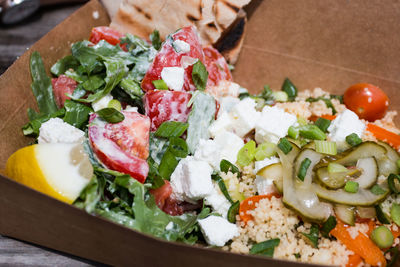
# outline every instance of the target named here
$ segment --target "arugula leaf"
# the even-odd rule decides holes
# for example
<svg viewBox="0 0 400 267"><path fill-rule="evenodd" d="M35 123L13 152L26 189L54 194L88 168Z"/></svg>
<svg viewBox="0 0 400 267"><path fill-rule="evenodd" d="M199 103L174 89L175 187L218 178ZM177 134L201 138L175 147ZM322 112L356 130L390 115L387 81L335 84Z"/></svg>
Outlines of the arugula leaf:
<svg viewBox="0 0 400 267"><path fill-rule="evenodd" d="M237 174L240 175L240 172L237 166L236 166L227 160L223 159L220 163L220 170L225 173L232 172L233 174Z"/></svg>
<svg viewBox="0 0 400 267"><path fill-rule="evenodd" d="M54 99L53 90L50 77L47 76L43 62L39 52L35 51L31 54L30 63L30 69L33 82L32 82L31 86L33 93L36 98L39 110L41 115L48 115L53 113L57 111L58 109Z"/></svg>
<svg viewBox="0 0 400 267"><path fill-rule="evenodd" d="M315 248L318 248L318 246L319 230L318 225L314 224L313 224L310 229L310 232L308 233L300 233L304 236L309 240L311 245Z"/></svg>
<svg viewBox="0 0 400 267"><path fill-rule="evenodd" d="M169 141L168 139L156 137L154 133L150 133L149 144L150 157L154 160L155 163L159 165L161 162L161 160L165 152L169 146Z"/></svg>
<svg viewBox="0 0 400 267"><path fill-rule="evenodd" d="M82 84L83 88L87 91L92 92L94 92L105 84L104 77L101 75L91 75L93 76L89 76Z"/></svg>
<svg viewBox="0 0 400 267"><path fill-rule="evenodd" d="M71 55L68 55L63 58L57 61L51 68L51 73L57 76L59 76L63 74L68 70L71 69L75 70L79 67L80 63L79 62L76 58Z"/></svg>
<svg viewBox="0 0 400 267"><path fill-rule="evenodd" d="M78 207L78 208L85 209L87 213L91 213L94 211L97 204L100 200L102 192L105 189L100 186L98 179L95 175L91 180L90 182L81 193L79 199L75 201L74 205Z"/></svg>
<svg viewBox="0 0 400 267"><path fill-rule="evenodd" d="M211 96L203 92L197 94L192 106L192 110L189 115L187 122L188 122L187 137L186 141L188 145L189 152L193 154L198 146L200 139L209 139L208 126L213 122L216 110L215 99Z"/></svg>
<svg viewBox="0 0 400 267"><path fill-rule="evenodd" d="M164 185L165 184L164 180L160 175L158 171L158 165L150 156L147 161L149 166L149 172L146 181L146 183L150 183L152 185L151 189L156 189Z"/></svg>
<svg viewBox="0 0 400 267"><path fill-rule="evenodd" d="M328 238L329 236L330 231L336 227L337 222L335 217L331 215L327 220L322 226L320 230L322 236Z"/></svg>
<svg viewBox="0 0 400 267"><path fill-rule="evenodd" d="M64 104L65 111L65 115L63 119L66 122L78 128L81 128L86 125L87 120L88 122L90 112L93 110L89 107L80 103L75 102L70 100L66 100Z"/></svg>
<svg viewBox="0 0 400 267"><path fill-rule="evenodd" d="M206 68L203 63L199 60L193 65L192 75L192 79L197 89L203 91L205 90L209 74Z"/></svg>
<svg viewBox="0 0 400 267"><path fill-rule="evenodd" d="M62 118L65 114L65 112L66 112L64 108L62 108L51 114L45 115L40 116L40 114L38 114L31 109L28 109L28 115L30 119L30 122L29 122L22 127L23 133L25 135L30 135L35 136L35 137L39 135L39 130L42 124L52 118L58 117Z"/></svg>
<svg viewBox="0 0 400 267"><path fill-rule="evenodd" d="M126 47L131 54L136 55L137 55L144 52L149 50L150 49L150 45L144 40L137 36L127 33L123 38L122 36L121 40L120 44L122 45L126 44Z"/></svg>
<svg viewBox="0 0 400 267"><path fill-rule="evenodd" d="M169 180L171 175L175 169L179 162L179 161L175 156L172 151L168 148L164 154L160 163L158 171L162 178Z"/></svg>
<svg viewBox="0 0 400 267"><path fill-rule="evenodd" d="M156 136L161 137L167 137L165 138L172 137L178 137L182 135L187 129L188 128L188 124L187 123L172 121L167 121L162 123L155 133Z"/></svg>
<svg viewBox="0 0 400 267"><path fill-rule="evenodd" d="M158 30L154 30L150 35L150 39L154 48L157 50L159 50L160 49L162 44L159 32Z"/></svg>
<svg viewBox="0 0 400 267"><path fill-rule="evenodd" d="M124 114L118 111L117 109L113 108L104 108L102 109L97 111L96 113L104 120L110 123L118 123L124 120L125 118Z"/></svg>
<svg viewBox="0 0 400 267"><path fill-rule="evenodd" d="M140 99L141 101L141 98L144 94L138 82L137 82L130 78L125 78L123 79L122 79L119 85L132 99Z"/></svg>

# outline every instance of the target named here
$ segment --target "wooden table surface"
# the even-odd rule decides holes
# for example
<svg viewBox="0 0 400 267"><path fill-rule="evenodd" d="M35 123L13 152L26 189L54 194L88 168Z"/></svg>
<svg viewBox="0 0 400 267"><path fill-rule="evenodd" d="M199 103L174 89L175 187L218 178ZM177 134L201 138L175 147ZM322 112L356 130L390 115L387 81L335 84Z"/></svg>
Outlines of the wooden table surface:
<svg viewBox="0 0 400 267"><path fill-rule="evenodd" d="M8 26L0 25L0 75L28 48L49 31L73 12L81 6L74 3L74 5L65 5L42 8L34 15L22 23L12 26ZM37 246L2 236L0 236L0 266L93 266L100 265L91 262Z"/></svg>

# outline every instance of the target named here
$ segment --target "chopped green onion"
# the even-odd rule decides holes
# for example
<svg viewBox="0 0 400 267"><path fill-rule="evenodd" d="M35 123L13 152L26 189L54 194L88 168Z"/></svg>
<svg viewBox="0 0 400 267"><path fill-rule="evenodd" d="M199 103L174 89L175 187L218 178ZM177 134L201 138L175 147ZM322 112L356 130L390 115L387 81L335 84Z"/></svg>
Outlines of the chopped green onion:
<svg viewBox="0 0 400 267"><path fill-rule="evenodd" d="M203 91L205 90L209 74L206 68L203 63L199 60L193 65L192 72L192 78L193 82L198 90Z"/></svg>
<svg viewBox="0 0 400 267"><path fill-rule="evenodd" d="M324 132L319 128L315 125L307 125L300 127L299 132L300 130L300 136L301 136L307 139L318 140L325 140L326 138L326 136Z"/></svg>
<svg viewBox="0 0 400 267"><path fill-rule="evenodd" d="M212 178L218 185L221 191L227 200L232 204L234 203L234 202L230 196L223 179L217 174L213 174L212 177Z"/></svg>
<svg viewBox="0 0 400 267"><path fill-rule="evenodd" d="M349 170L346 167L340 164L332 162L330 162L327 167L328 173L341 173L346 172Z"/></svg>
<svg viewBox="0 0 400 267"><path fill-rule="evenodd" d="M349 145L354 146L356 146L362 143L362 140L357 134L353 133L351 134L346 137L346 141Z"/></svg>
<svg viewBox="0 0 400 267"><path fill-rule="evenodd" d="M220 170L225 173L232 172L234 174L240 174L240 172L238 168L233 164L227 160L223 159L220 163Z"/></svg>
<svg viewBox="0 0 400 267"><path fill-rule="evenodd" d="M390 211L391 218L399 227L400 225L400 205L396 203L393 203Z"/></svg>
<svg viewBox="0 0 400 267"><path fill-rule="evenodd" d="M292 144L285 138L281 138L280 141L277 146L281 149L284 154L288 154L292 149Z"/></svg>
<svg viewBox="0 0 400 267"><path fill-rule="evenodd" d="M275 149L276 145L272 143L266 142L257 146L255 153L255 159L258 161L265 160L263 159L271 157L277 154Z"/></svg>
<svg viewBox="0 0 400 267"><path fill-rule="evenodd" d="M315 224L313 224L310 229L310 232L308 233L300 233L303 235L309 240L311 244L314 248L318 248L318 244L319 232L318 226Z"/></svg>
<svg viewBox="0 0 400 267"><path fill-rule="evenodd" d="M301 126L303 126L307 125L307 120L303 117L298 117L297 119L297 123Z"/></svg>
<svg viewBox="0 0 400 267"><path fill-rule="evenodd" d="M316 140L314 141L315 145L316 152L331 155L336 155L337 153L337 147L336 142L324 141Z"/></svg>
<svg viewBox="0 0 400 267"><path fill-rule="evenodd" d="M281 90L287 93L289 101L294 101L297 95L297 89L291 81L287 78L286 78L283 83L282 88Z"/></svg>
<svg viewBox="0 0 400 267"><path fill-rule="evenodd" d="M385 226L379 226L372 231L371 235L371 239L379 248L384 249L391 247L393 243L394 239L392 232Z"/></svg>
<svg viewBox="0 0 400 267"><path fill-rule="evenodd" d="M118 100L114 99L113 99L108 103L107 107L117 109L115 110L121 111L122 109L121 103Z"/></svg>
<svg viewBox="0 0 400 267"><path fill-rule="evenodd" d="M110 123L118 123L124 120L125 118L125 116L119 111L114 108L104 108L100 110L99 110L96 112L101 118Z"/></svg>
<svg viewBox="0 0 400 267"><path fill-rule="evenodd" d="M297 175L300 180L303 181L304 181L304 179L306 175L307 171L311 164L311 160L309 158L305 158L301 163L299 170Z"/></svg>
<svg viewBox="0 0 400 267"><path fill-rule="evenodd" d="M169 138L170 137L178 137L182 135L187 129L188 128L188 124L186 123L174 121L167 121L162 123L155 133L156 136L161 137Z"/></svg>
<svg viewBox="0 0 400 267"><path fill-rule="evenodd" d="M290 126L288 130L288 135L290 138L297 139L299 138L299 129L293 126Z"/></svg>
<svg viewBox="0 0 400 267"><path fill-rule="evenodd" d="M228 221L232 223L236 223L236 215L239 213L240 201L235 201L231 206L228 211L227 216Z"/></svg>
<svg viewBox="0 0 400 267"><path fill-rule="evenodd" d="M168 90L168 86L167 85L161 78L160 80L156 80L152 81L153 84L156 89L163 90Z"/></svg>
<svg viewBox="0 0 400 267"><path fill-rule="evenodd" d="M392 192L396 194L399 194L400 192L397 188L395 182L396 179L400 184L400 176L395 174L390 174L387 180L389 188L391 191Z"/></svg>
<svg viewBox="0 0 400 267"><path fill-rule="evenodd" d="M275 100L275 101L280 102L287 102L288 100L288 96L286 92L282 91L273 91L273 93L272 93Z"/></svg>
<svg viewBox="0 0 400 267"><path fill-rule="evenodd" d="M315 125L320 128L323 132L326 132L331 123L331 121L327 119L323 118L322 119L321 117L316 120Z"/></svg>
<svg viewBox="0 0 400 267"><path fill-rule="evenodd" d="M247 142L239 151L237 155L237 164L242 167L249 165L254 159L255 155L256 148L256 144L255 141L251 140L252 141Z"/></svg>
<svg viewBox="0 0 400 267"><path fill-rule="evenodd" d="M255 254L262 255L270 257L273 257L275 247L279 246L280 240L279 238L274 238L276 239L271 239L266 241L255 244L254 244L250 250L250 254Z"/></svg>
<svg viewBox="0 0 400 267"><path fill-rule="evenodd" d="M357 182L351 181L347 181L344 188L345 191L351 193L357 193L359 188L359 184Z"/></svg>
<svg viewBox="0 0 400 267"><path fill-rule="evenodd" d="M336 227L337 221L335 217L331 215L325 222L322 226L320 230L322 236L328 238L331 231L333 229Z"/></svg>
<svg viewBox="0 0 400 267"><path fill-rule="evenodd" d="M376 183L370 190L373 194L378 195L380 195L386 193L386 190L385 190L378 185Z"/></svg>

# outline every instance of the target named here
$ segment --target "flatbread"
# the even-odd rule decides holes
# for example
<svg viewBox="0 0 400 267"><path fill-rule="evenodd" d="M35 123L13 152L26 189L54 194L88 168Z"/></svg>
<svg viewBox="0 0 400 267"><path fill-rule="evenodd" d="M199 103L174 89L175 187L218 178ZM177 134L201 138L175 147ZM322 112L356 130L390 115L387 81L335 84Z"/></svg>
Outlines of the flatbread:
<svg viewBox="0 0 400 267"><path fill-rule="evenodd" d="M149 34L155 29L159 30L161 36L163 37L182 27L190 25L195 25L198 29L203 45L211 45L216 43L233 22L235 22L242 7L248 4L251 0L150 0L123 0L119 8L111 23L111 27L123 33L133 33L143 38L148 38Z"/></svg>
<svg viewBox="0 0 400 267"><path fill-rule="evenodd" d="M121 4L122 0L101 0L102 3L106 9L108 14L111 20L112 19L113 19L119 8L120 4Z"/></svg>

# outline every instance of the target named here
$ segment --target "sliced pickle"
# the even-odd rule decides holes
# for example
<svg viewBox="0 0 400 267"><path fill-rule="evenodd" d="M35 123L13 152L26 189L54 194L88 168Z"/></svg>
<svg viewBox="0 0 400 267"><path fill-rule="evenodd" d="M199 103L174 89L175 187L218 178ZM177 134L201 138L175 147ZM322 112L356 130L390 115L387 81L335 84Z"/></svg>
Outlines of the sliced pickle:
<svg viewBox="0 0 400 267"><path fill-rule="evenodd" d="M342 189L332 190L327 189L317 184L312 184L314 190L319 197L333 203L342 204L353 206L372 206L384 200L389 193L387 186L380 185L386 192L382 194L378 195L373 194L369 189L359 188L358 193L351 193L347 192Z"/></svg>
<svg viewBox="0 0 400 267"><path fill-rule="evenodd" d="M352 166L356 165L357 161L362 158L369 158L373 157L378 158L382 157L387 151L385 148L378 144L370 141L367 141L351 149L350 149L339 155L338 154L339 159L338 159L333 162L347 166Z"/></svg>
<svg viewBox="0 0 400 267"><path fill-rule="evenodd" d="M376 217L376 211L374 207L361 207L359 206L355 209L357 209L357 213L360 218L365 219L371 219Z"/></svg>
<svg viewBox="0 0 400 267"><path fill-rule="evenodd" d="M334 211L336 215L340 220L349 225L354 226L355 224L355 207L350 206L346 205L337 204L335 205L334 206Z"/></svg>
<svg viewBox="0 0 400 267"><path fill-rule="evenodd" d="M303 182L304 184L309 185L311 184L313 176L313 169L316 164L318 164L321 159L322 159L323 155L311 149L303 149L296 158L294 162L294 176L297 177L302 161L307 158L312 162L307 170L306 175ZM295 179L296 181L299 179Z"/></svg>
<svg viewBox="0 0 400 267"><path fill-rule="evenodd" d="M325 186L331 189L338 189L344 186L347 180L348 174L347 172L343 172L331 173L328 172L327 167L322 167L318 169L317 168L316 175L317 177L320 182Z"/></svg>
<svg viewBox="0 0 400 267"><path fill-rule="evenodd" d="M280 183L281 186L282 184L283 177L282 164L280 163L277 163L266 166L257 172L255 183L256 183L257 190L259 194L267 194L275 191L276 187L275 182ZM280 192L282 191L278 189L279 193Z"/></svg>
<svg viewBox="0 0 400 267"><path fill-rule="evenodd" d="M305 150L306 148L315 150L316 149L315 144L315 143L316 142L312 141L311 142L307 144L304 146L303 147Z"/></svg>
<svg viewBox="0 0 400 267"><path fill-rule="evenodd" d="M399 173L399 169L397 165L397 162L400 158L398 152L389 145L383 142L378 142L378 144L384 147L387 151L387 153L381 157L377 158L377 161L379 169L379 175L382 175L387 176L392 173L397 174Z"/></svg>
<svg viewBox="0 0 400 267"><path fill-rule="evenodd" d="M311 184L305 183L296 178L297 174L295 174L294 161L300 150L293 149L288 155L286 155L278 149L278 153L281 159L283 174L283 196L282 200L285 205L298 213L303 217L311 221L318 222L325 222L332 212L332 208L330 204L321 202L311 188Z"/></svg>
<svg viewBox="0 0 400 267"><path fill-rule="evenodd" d="M377 181L378 177L378 167L376 159L372 157L368 158L360 158L357 162L356 168L360 170L361 170L361 174L358 178L353 180L353 181L358 183L360 188L369 188L373 186Z"/></svg>
<svg viewBox="0 0 400 267"><path fill-rule="evenodd" d="M391 219L390 218L390 214L388 214L385 212L384 212L383 208L380 204L375 206L376 216L379 222L383 224L390 224Z"/></svg>

